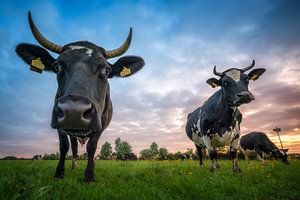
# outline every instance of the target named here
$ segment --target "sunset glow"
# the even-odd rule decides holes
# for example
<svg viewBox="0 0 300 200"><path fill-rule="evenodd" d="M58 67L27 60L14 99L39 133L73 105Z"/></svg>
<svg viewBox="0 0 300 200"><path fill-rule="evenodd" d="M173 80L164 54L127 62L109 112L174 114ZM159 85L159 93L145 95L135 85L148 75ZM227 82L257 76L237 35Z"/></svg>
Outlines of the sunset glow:
<svg viewBox="0 0 300 200"><path fill-rule="evenodd" d="M132 45L126 55L138 55L144 58L146 65L141 71L129 78L114 78L110 80L111 96L114 109L113 119L100 138L97 153L104 142L108 141L113 144L117 136L130 143L135 153L147 147L154 141L171 152L184 151L188 148L195 148L192 142L186 137L185 125L188 114L204 103L219 88L211 88L205 81L213 76L213 65L220 71L233 67L241 68L249 65L255 59L257 68L265 68L266 72L256 81L250 81L249 88L256 100L240 107L243 117L241 128L242 135L255 131L265 132L275 144L280 147L278 136L273 130L278 125L282 130L280 135L284 148L288 148L290 153L300 153L300 3L296 1L233 1L86 1L82 1L47 1L2 1L0 7L0 42L1 46L0 57L1 62L0 67L0 157L8 155L17 155L23 157L30 157L35 154L54 153L59 151L57 131L50 128L51 115L53 103L57 86L55 74L45 72L41 74L31 72L28 67L15 53L15 46L22 42L37 44L30 31L26 14L30 10L35 21L43 34L59 44L64 44L80 40L87 40L106 48L115 48L127 35L129 27L133 27ZM85 152L85 146L80 147L79 153ZM116 61L112 58L111 63Z"/></svg>

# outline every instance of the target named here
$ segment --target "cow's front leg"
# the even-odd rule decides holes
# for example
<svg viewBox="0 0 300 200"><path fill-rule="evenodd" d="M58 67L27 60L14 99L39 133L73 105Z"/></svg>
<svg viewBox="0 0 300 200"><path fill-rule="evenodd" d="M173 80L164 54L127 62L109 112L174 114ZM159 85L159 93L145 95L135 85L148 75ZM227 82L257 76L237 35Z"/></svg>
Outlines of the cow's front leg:
<svg viewBox="0 0 300 200"><path fill-rule="evenodd" d="M65 158L69 148L69 143L68 138L66 134L61 132L62 131L58 131L60 147L60 157L58 165L56 169L55 176L53 177L58 178L64 178L65 166Z"/></svg>
<svg viewBox="0 0 300 200"><path fill-rule="evenodd" d="M72 170L75 170L77 168L77 164L78 150L78 145L77 138L76 138L72 136L70 136L71 145L72 153Z"/></svg>
<svg viewBox="0 0 300 200"><path fill-rule="evenodd" d="M241 172L241 171L238 164L238 153L237 149L238 151L239 141L239 134L235 136L230 145L230 156L232 160L232 166L233 172Z"/></svg>
<svg viewBox="0 0 300 200"><path fill-rule="evenodd" d="M87 144L87 145L88 163L86 168L84 180L86 182L90 182L95 181L94 174L94 164L95 166L94 159L94 155L97 148L97 144L100 136L100 134L94 134L89 140Z"/></svg>
<svg viewBox="0 0 300 200"><path fill-rule="evenodd" d="M214 162L217 157L217 152L213 146L212 145L212 138L209 136L204 136L203 139L203 141L208 150L209 155L210 159L210 172L212 172L212 174L215 170L215 166Z"/></svg>

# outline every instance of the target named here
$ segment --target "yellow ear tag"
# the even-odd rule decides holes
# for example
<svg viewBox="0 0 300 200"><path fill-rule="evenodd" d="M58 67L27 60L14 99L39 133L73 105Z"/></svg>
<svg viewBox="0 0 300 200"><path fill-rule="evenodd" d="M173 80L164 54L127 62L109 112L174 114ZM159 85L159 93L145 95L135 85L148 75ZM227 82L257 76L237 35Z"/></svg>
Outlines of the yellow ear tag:
<svg viewBox="0 0 300 200"><path fill-rule="evenodd" d="M213 88L217 87L218 85L214 83L212 83L211 87L212 85L212 89Z"/></svg>
<svg viewBox="0 0 300 200"><path fill-rule="evenodd" d="M250 79L254 81L258 79L258 75L255 75L251 77L252 78Z"/></svg>
<svg viewBox="0 0 300 200"><path fill-rule="evenodd" d="M37 58L33 60L32 60L30 69L33 71L40 73L42 73L42 70L43 72L45 66L44 65L41 60L41 58Z"/></svg>
<svg viewBox="0 0 300 200"><path fill-rule="evenodd" d="M123 77L127 76L131 74L131 69L124 66L123 67L123 68L121 72L120 71L120 76Z"/></svg>

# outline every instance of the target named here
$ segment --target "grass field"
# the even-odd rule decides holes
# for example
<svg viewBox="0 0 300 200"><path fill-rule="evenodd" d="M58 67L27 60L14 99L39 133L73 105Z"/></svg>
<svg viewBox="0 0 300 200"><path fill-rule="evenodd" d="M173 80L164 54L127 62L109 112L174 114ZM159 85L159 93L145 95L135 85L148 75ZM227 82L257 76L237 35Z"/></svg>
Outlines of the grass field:
<svg viewBox="0 0 300 200"><path fill-rule="evenodd" d="M300 199L300 161L291 161L291 164L287 166L275 161L270 161L266 164L262 164L257 161L253 161L249 164L245 161L240 161L240 166L243 171L239 174L235 174L231 172L231 161L221 161L221 168L213 175L209 173L208 167L209 163L207 161L204 168L200 169L197 161L130 161L126 162L120 161L96 161L96 176L97 182L89 184L82 183L83 173L86 165L86 161L79 161L77 171L71 172L71 161L66 161L66 168L65 179L61 180L57 180L53 178L55 168L58 161L46 161L42 160L33 162L28 160L18 161L6 161L2 160L0 163L0 199L113 199L193 199L228 199L232 200L241 199Z"/></svg>

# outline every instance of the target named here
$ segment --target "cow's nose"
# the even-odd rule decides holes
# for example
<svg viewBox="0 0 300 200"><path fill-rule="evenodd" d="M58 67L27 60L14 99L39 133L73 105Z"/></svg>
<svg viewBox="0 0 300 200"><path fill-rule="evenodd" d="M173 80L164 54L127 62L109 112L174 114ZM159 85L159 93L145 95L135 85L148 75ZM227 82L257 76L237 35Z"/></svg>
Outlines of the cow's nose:
<svg viewBox="0 0 300 200"><path fill-rule="evenodd" d="M254 96L249 92L247 91L243 91L241 92L236 94L236 97L239 99L251 100L249 101L254 100L255 100Z"/></svg>
<svg viewBox="0 0 300 200"><path fill-rule="evenodd" d="M243 91L241 92L236 94L236 102L243 103L248 103L253 100L255 99L253 95L249 92L245 91Z"/></svg>
<svg viewBox="0 0 300 200"><path fill-rule="evenodd" d="M63 129L81 129L89 127L87 126L91 123L92 117L91 119L91 114L93 111L92 105L91 103L73 100L68 100L63 102L59 102L57 106L59 111L58 118L58 122Z"/></svg>

